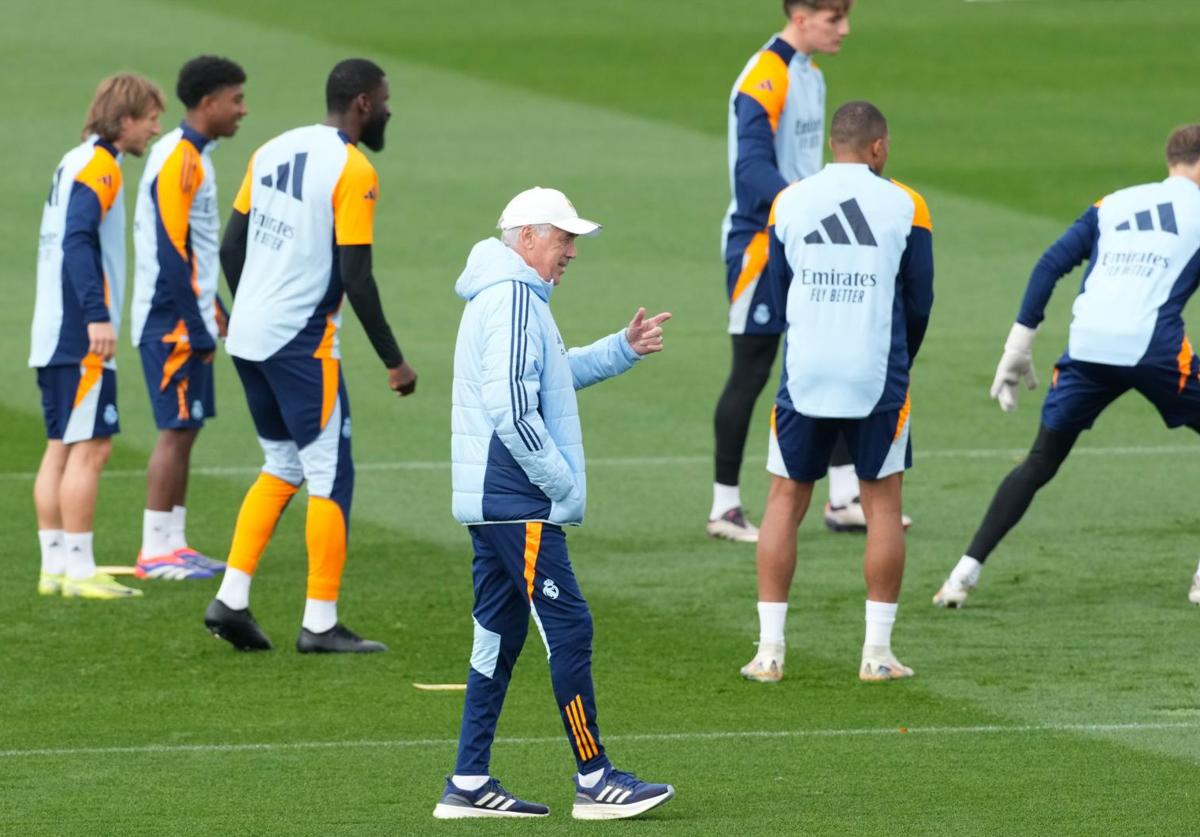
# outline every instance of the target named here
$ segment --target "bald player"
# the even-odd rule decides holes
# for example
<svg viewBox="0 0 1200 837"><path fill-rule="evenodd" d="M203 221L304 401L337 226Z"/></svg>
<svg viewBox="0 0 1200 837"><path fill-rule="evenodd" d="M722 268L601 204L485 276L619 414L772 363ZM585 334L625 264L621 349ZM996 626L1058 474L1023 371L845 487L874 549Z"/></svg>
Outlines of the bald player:
<svg viewBox="0 0 1200 837"><path fill-rule="evenodd" d="M770 256L766 274L774 302L785 314L787 329L783 375L771 417L768 469L773 475L757 551L760 629L759 653L740 671L746 679L775 683L783 676L787 598L796 563L797 530L809 506L814 482L825 475L838 436L845 438L859 483L867 525L864 571L867 589L866 634L859 672L860 680L892 680L913 675L893 655L890 642L906 556L900 503L903 472L911 465L909 371L924 336L933 302L933 263L930 213L923 198L908 187L881 177L890 152L887 121L871 103L856 101L840 106L831 123L830 142L834 163L779 194L769 218Z"/></svg>

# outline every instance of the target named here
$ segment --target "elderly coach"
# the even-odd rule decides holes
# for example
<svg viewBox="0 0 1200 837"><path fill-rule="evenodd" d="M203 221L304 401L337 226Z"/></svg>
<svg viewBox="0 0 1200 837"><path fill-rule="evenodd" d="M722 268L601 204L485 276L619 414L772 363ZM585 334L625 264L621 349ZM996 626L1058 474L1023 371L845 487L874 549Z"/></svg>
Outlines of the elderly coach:
<svg viewBox="0 0 1200 837"><path fill-rule="evenodd" d="M601 226L579 217L571 203L556 189L532 188L513 197L500 218L501 240L490 238L474 245L455 291L467 301L455 348L452 420L453 514L469 528L474 552L474 638L456 767L433 814L439 818L548 815L548 807L516 798L489 775L490 748L512 671L524 644L532 614L548 650L553 689L578 768L573 816L579 819L614 819L638 815L673 798L672 786L646 783L613 768L600 741L591 673L592 619L569 562L564 526L582 524L586 492L584 457L575 391L627 371L644 356L662 350L662 325L670 313L647 318L640 308L628 327L582 348L566 349L549 308L550 296L576 252L575 237L596 235Z"/></svg>

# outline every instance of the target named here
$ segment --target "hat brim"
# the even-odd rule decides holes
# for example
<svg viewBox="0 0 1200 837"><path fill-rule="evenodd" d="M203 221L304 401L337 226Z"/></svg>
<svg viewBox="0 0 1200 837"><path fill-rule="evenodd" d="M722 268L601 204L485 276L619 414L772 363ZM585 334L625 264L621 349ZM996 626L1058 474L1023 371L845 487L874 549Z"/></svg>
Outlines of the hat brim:
<svg viewBox="0 0 1200 837"><path fill-rule="evenodd" d="M549 222L554 226L567 232L578 236L589 237L597 235L601 231L602 226L595 222L585 219L576 217L563 219Z"/></svg>

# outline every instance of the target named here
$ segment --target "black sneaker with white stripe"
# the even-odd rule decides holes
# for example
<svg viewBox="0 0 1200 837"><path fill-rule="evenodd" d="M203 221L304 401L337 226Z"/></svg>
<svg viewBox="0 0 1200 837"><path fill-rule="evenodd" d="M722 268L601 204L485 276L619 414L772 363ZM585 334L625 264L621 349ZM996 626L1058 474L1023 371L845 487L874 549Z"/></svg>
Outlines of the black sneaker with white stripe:
<svg viewBox="0 0 1200 837"><path fill-rule="evenodd" d="M602 820L628 818L642 814L672 799L676 793L671 785L643 782L632 774L619 771L609 766L598 782L589 788L580 786L576 777L576 794L572 815L577 820Z"/></svg>
<svg viewBox="0 0 1200 837"><path fill-rule="evenodd" d="M518 799L502 787L497 779L491 778L478 790L466 790L455 785L451 777L447 777L446 787L442 797L432 813L438 819L478 818L483 817L539 817L548 816L550 812L547 806Z"/></svg>

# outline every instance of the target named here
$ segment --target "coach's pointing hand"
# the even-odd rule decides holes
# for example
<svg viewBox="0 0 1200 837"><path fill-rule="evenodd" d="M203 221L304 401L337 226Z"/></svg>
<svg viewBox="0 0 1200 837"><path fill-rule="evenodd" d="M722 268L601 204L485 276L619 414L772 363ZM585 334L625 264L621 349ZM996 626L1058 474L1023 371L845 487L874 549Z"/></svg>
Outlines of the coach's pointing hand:
<svg viewBox="0 0 1200 837"><path fill-rule="evenodd" d="M415 391L417 376L415 372L405 360L398 366L388 369L388 377L389 387L401 397L410 395Z"/></svg>
<svg viewBox="0 0 1200 837"><path fill-rule="evenodd" d="M661 351L663 347L663 331L661 324L672 317L671 313L665 311L646 320L645 315L645 309L640 307L626 330L626 337L632 349L639 355L645 355Z"/></svg>

